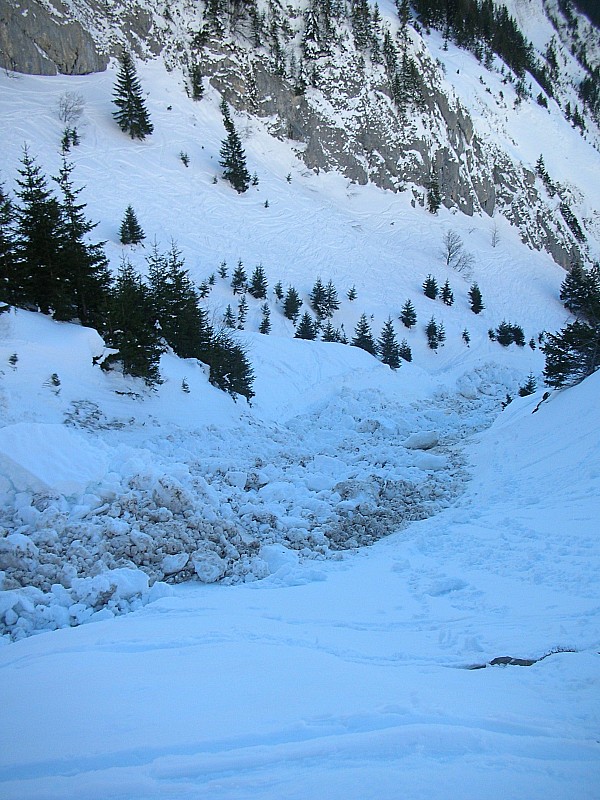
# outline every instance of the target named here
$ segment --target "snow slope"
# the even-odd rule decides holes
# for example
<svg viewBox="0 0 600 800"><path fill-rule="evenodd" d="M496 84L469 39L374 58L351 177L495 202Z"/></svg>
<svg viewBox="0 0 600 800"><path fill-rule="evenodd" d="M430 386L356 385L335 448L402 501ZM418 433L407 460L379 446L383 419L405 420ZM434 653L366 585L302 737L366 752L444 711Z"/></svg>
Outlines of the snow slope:
<svg viewBox="0 0 600 800"><path fill-rule="evenodd" d="M175 239L196 282L242 259L248 271L262 262L270 284L296 285L306 303L315 278L332 279L344 301L333 322L350 336L363 311L377 333L389 315L412 348L414 360L395 373L356 347L293 340L293 328L270 293L273 333L258 335L261 302L252 300L243 339L256 373L254 404L238 403L209 385L203 365L164 354L160 365L164 383L153 392L116 373L105 375L91 362L104 347L96 332L21 311L0 315L0 554L3 560L0 613L6 634L0 652L0 795L7 798L278 798L517 797L598 798L598 574L599 462L597 376L540 404L542 392L500 408L532 371L539 383L544 360L538 349L502 348L486 334L504 319L522 325L528 341L568 319L557 295L564 273L546 255L528 250L504 220L497 220L498 244L492 247L493 220L441 211L435 218L401 194L352 185L335 174L307 174L286 144L271 139L264 123L235 117L258 185L241 197L218 179L218 150L224 134L215 91L196 105L183 94L181 77L154 62L139 67L156 133L142 144L121 135L110 116L114 72L83 77L0 76L0 169L6 188L13 188L23 142L48 175L58 172L61 125L54 109L64 90L85 95L81 145L72 151L82 195L115 270L125 254L143 271L148 248L122 248L117 233L126 204L133 204L149 241ZM567 138L590 209L597 208L597 154ZM440 249L446 231L456 230L475 259L470 275L447 269ZM526 163L533 159L542 140L512 115L509 132ZM215 325L234 298L227 279L217 278L206 304ZM453 307L423 297L421 285L428 272L453 285ZM427 348L424 327L433 314L446 328L447 342L436 354ZM480 67L451 49L440 58L459 59L466 92L474 94ZM418 325L408 332L397 319L409 296L417 309ZM486 307L478 317L470 312L466 293L476 279ZM486 666L502 656L536 663ZM561 131L542 149L545 155L560 143ZM345 292L355 284L359 297L350 303Z"/></svg>

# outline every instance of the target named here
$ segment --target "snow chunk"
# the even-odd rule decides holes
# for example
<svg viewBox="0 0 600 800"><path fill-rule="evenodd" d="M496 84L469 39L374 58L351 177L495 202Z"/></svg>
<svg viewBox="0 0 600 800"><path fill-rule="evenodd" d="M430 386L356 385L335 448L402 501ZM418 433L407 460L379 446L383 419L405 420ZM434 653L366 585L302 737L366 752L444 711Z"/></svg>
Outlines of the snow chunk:
<svg viewBox="0 0 600 800"><path fill-rule="evenodd" d="M439 436L438 432L434 430L417 432L411 435L402 443L404 447L408 449L427 450L437 446L439 442Z"/></svg>

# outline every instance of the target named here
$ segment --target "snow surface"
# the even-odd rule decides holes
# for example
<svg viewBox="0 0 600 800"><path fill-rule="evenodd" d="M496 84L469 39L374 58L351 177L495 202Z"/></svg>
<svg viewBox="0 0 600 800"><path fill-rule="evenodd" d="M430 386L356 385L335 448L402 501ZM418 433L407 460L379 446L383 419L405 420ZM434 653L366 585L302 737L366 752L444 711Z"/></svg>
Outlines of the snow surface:
<svg viewBox="0 0 600 800"><path fill-rule="evenodd" d="M523 326L528 340L568 319L557 295L564 273L544 254L529 251L506 221L412 208L409 196L351 185L339 176L308 174L286 143L273 140L262 122L235 117L259 185L240 197L221 181L213 185L223 130L215 91L196 105L183 94L180 76L155 62L139 67L156 132L145 143L130 142L110 119L114 71L83 77L0 76L1 178L11 189L24 141L48 175L58 172L61 125L54 110L63 91L80 91L86 99L81 145L72 151L87 210L116 270L124 252L143 270L147 248L122 248L117 233L125 206L132 203L150 241L176 239L196 282L241 258L249 271L262 262L270 283L294 284L305 300L317 276L334 282L344 302L333 320L349 334L364 311L377 334L390 314L415 359L395 373L356 347L293 340L293 328L271 296L273 334L257 334L262 302L249 299L247 330L240 332L256 373L254 403L233 400L209 385L203 365L165 354L160 364L164 383L153 392L116 373L105 375L92 362L105 348L97 332L22 311L0 314L0 616L5 634L0 652L0 795L4 798L310 798L320 796L350 800L409 798L600 798L598 520L600 516L599 375L542 402L542 391L500 409L531 371L540 380L544 360L538 349L500 348L486 333L505 319ZM561 127L550 127L547 141L507 109L507 130L525 163L567 141L588 208L598 208L598 155ZM443 266L442 237L456 229L474 258L473 275L462 276ZM475 59L452 48L439 58L459 59L468 104L485 96ZM456 303L450 308L422 296L421 284L428 272L452 284ZM227 305L237 303L227 281L218 277L206 304L216 324ZM423 330L432 314L446 326L447 342L436 354L428 350ZM467 292L472 279L480 284L486 309L477 317L468 309ZM396 319L409 296L417 309L418 325L409 332ZM491 666L504 657L535 663ZM359 297L351 304L344 294L354 284ZM500 236L497 248L490 243L494 221ZM191 157L187 170L177 156L182 149ZM460 338L465 326L471 334L470 348Z"/></svg>

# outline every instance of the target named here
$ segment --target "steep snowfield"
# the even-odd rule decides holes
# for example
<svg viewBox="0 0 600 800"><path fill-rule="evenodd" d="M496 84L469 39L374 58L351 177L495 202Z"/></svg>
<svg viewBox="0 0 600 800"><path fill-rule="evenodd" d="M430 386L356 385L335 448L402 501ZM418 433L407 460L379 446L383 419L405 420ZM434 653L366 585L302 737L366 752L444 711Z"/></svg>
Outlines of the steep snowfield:
<svg viewBox="0 0 600 800"><path fill-rule="evenodd" d="M156 133L143 143L129 141L110 119L114 71L76 79L0 75L0 178L12 190L24 141L47 175L58 173L61 132L55 106L63 91L79 91L85 98L81 145L71 153L87 210L116 270L124 254L143 271L149 242L175 239L196 282L242 259L249 274L261 262L269 280L273 333L258 335L261 302L251 299L243 340L256 373L254 403L235 402L209 385L203 366L164 354L157 391L92 365L104 346L96 332L22 311L0 315L0 553L4 566L0 614L6 636L0 649L0 795L7 798L311 798L574 797L598 798L598 575L599 461L598 376L541 404L541 391L500 411L500 402L533 372L539 383L544 360L538 349L501 348L486 335L504 319L522 325L528 341L568 319L557 295L564 273L544 254L529 251L503 219L466 218L443 209L435 218L401 195L353 185L334 174L307 174L286 144L269 138L266 124L235 117L258 185L240 197L219 179L219 146L224 134L215 91L195 105L183 93L180 77L155 63L139 66ZM367 313L376 336L390 314L414 355L396 374L358 348L296 340L271 291L276 281L295 285L305 300L317 276L334 282L343 302L333 321L351 337L360 314ZM524 111L507 110L507 134L528 164L541 149L548 164L563 136L589 209L597 208L597 155L557 123L545 139L537 116L528 132ZM475 259L469 275L444 266L442 238L455 230ZM119 221L131 202L146 233L146 249L118 245ZM457 61L468 97L486 97L475 59L451 50L439 57ZM219 276L206 302L215 325L237 297ZM453 307L423 297L421 285L428 272L452 284ZM424 327L433 314L446 327L447 343L436 354L427 348ZM485 311L476 317L468 308L467 290L474 279L482 289ZM418 311L417 327L408 332L397 319L407 297ZM504 656L537 663L474 669ZM359 296L351 303L345 293L354 285Z"/></svg>

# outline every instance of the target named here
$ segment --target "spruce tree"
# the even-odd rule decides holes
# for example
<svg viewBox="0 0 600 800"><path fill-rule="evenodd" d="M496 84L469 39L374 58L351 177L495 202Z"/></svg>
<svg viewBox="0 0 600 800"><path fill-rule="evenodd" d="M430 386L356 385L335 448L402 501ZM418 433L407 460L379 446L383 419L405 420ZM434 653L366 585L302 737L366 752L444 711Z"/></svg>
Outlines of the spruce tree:
<svg viewBox="0 0 600 800"><path fill-rule="evenodd" d="M355 328L354 336L351 342L351 345L365 350L372 355L377 355L377 344L375 343L369 323L365 314L363 313L359 319Z"/></svg>
<svg viewBox="0 0 600 800"><path fill-rule="evenodd" d="M400 319L406 328L410 329L416 324L417 318L416 312L412 303L409 298L402 307Z"/></svg>
<svg viewBox="0 0 600 800"><path fill-rule="evenodd" d="M77 317L84 325L94 324L98 326L105 312L111 280L107 259L104 250L104 242L90 243L85 239L98 225L86 219L84 212L85 204L76 201L83 188L74 189L71 177L74 166L63 159L62 167L56 180L62 192L62 211L64 231L63 247L61 252L62 270L66 277L62 307L63 318L67 320Z"/></svg>
<svg viewBox="0 0 600 800"><path fill-rule="evenodd" d="M482 295L477 283L473 283L470 288L468 294L470 301L470 307L473 313L478 314L485 308L482 301Z"/></svg>
<svg viewBox="0 0 600 800"><path fill-rule="evenodd" d="M348 290L347 295L348 300L352 302L356 299L357 295L357 291L354 285Z"/></svg>
<svg viewBox="0 0 600 800"><path fill-rule="evenodd" d="M25 147L19 174L17 196L20 202L16 211L15 250L16 259L13 292L15 303L36 306L44 313L49 313L51 309L61 309L66 288L62 268L62 255L65 234L60 204L50 191L45 176Z"/></svg>
<svg viewBox="0 0 600 800"><path fill-rule="evenodd" d="M159 368L160 356L163 349L161 342L160 332L155 325L152 304L149 290L131 264L124 260L119 270L109 302L109 309L106 323L107 329L105 340L108 346L117 350L105 358L100 365L105 370L111 370L114 364L120 363L124 374L142 378L149 387L161 382Z"/></svg>
<svg viewBox="0 0 600 800"><path fill-rule="evenodd" d="M399 354L402 359L408 362L412 362L412 351L406 339L402 339L402 340L399 346Z"/></svg>
<svg viewBox="0 0 600 800"><path fill-rule="evenodd" d="M454 296L449 284L449 280L446 280L441 290L440 295L442 300L446 305L451 306L454 301Z"/></svg>
<svg viewBox="0 0 600 800"><path fill-rule="evenodd" d="M439 291L436 279L430 274L426 278L423 284L423 291L426 297L432 299L436 299Z"/></svg>
<svg viewBox="0 0 600 800"><path fill-rule="evenodd" d="M231 287L234 295L245 291L247 287L247 275L245 271L244 266L240 259L233 273L231 283Z"/></svg>
<svg viewBox="0 0 600 800"><path fill-rule="evenodd" d="M437 214L442 202L439 186L437 179L433 178L430 181L427 187L427 206L430 213Z"/></svg>
<svg viewBox="0 0 600 800"><path fill-rule="evenodd" d="M281 301L284 297L283 289L281 280L280 282L279 280L274 287L273 290L275 296L277 300Z"/></svg>
<svg viewBox="0 0 600 800"><path fill-rule="evenodd" d="M262 299L266 298L268 287L268 285L263 266L259 264L253 271L248 288L249 293L256 299Z"/></svg>
<svg viewBox="0 0 600 800"><path fill-rule="evenodd" d="M438 331L438 326L436 322L434 317L432 316L426 327L426 332L428 343L428 347L436 352L439 346Z"/></svg>
<svg viewBox="0 0 600 800"><path fill-rule="evenodd" d="M462 332L462 338L464 342L468 347L470 344L471 338L470 340L470 335L467 329L465 327Z"/></svg>
<svg viewBox="0 0 600 800"><path fill-rule="evenodd" d="M519 387L519 396L524 397L528 396L532 394L536 391L537 387L537 383L532 373L530 372L526 381L525 384Z"/></svg>
<svg viewBox="0 0 600 800"><path fill-rule="evenodd" d="M265 302L261 307L262 316L261 321L259 327L259 332L266 335L271 332L270 311L269 305Z"/></svg>
<svg viewBox="0 0 600 800"><path fill-rule="evenodd" d="M229 331L223 329L214 338L211 349L210 372L210 382L217 387L229 393L234 399L239 395L245 397L249 402L254 395L253 387L254 373L246 352Z"/></svg>
<svg viewBox="0 0 600 800"><path fill-rule="evenodd" d="M193 63L190 69L190 81L191 89L190 94L193 100L197 101L201 100L204 94L203 76L199 64Z"/></svg>
<svg viewBox="0 0 600 800"><path fill-rule="evenodd" d="M587 271L579 264L575 264L565 278L561 286L560 297L566 308L578 317L590 320L600 319L600 270L597 264Z"/></svg>
<svg viewBox="0 0 600 800"><path fill-rule="evenodd" d="M128 133L132 139L144 139L154 131L143 97L141 85L137 76L132 56L129 52L124 51L119 60L120 66L113 94L113 102L117 107L117 111L113 112L113 116L122 131Z"/></svg>
<svg viewBox="0 0 600 800"><path fill-rule="evenodd" d="M575 321L564 328L556 334L547 334L546 340L541 349L545 356L544 378L547 385L556 388L574 385L595 372L600 366L600 321L593 325L583 321Z"/></svg>
<svg viewBox="0 0 600 800"><path fill-rule="evenodd" d="M302 301L294 287L289 287L284 299L283 308L284 316L295 324L297 321L299 316L299 312L302 305Z"/></svg>
<svg viewBox="0 0 600 800"><path fill-rule="evenodd" d="M139 223L133 207L129 204L125 211L124 217L121 224L120 231L120 242L125 245L131 244L135 245L143 241L145 234Z"/></svg>
<svg viewBox="0 0 600 800"><path fill-rule="evenodd" d="M295 332L295 338L310 340L316 339L317 331L317 326L308 312L305 312L302 316Z"/></svg>
<svg viewBox="0 0 600 800"><path fill-rule="evenodd" d="M333 326L331 320L327 320L325 324L322 329L321 336L321 340L324 342L341 342L340 331Z"/></svg>
<svg viewBox="0 0 600 800"><path fill-rule="evenodd" d="M382 362L394 370L398 369L401 363L401 359L399 347L397 342L393 325L391 318L387 318L389 319L384 323L379 340L378 347L378 351Z"/></svg>
<svg viewBox="0 0 600 800"><path fill-rule="evenodd" d="M243 330L245 325L248 309L248 305L246 295L242 294L239 301L238 306L238 322L237 327L239 330Z"/></svg>
<svg viewBox="0 0 600 800"><path fill-rule="evenodd" d="M223 169L223 176L238 193L243 193L249 188L251 177L246 166L246 159L240 138L236 131L225 103L222 103L223 121L227 136L222 142L220 152L220 165Z"/></svg>
<svg viewBox="0 0 600 800"><path fill-rule="evenodd" d="M331 318L340 307L340 303L337 291L331 280L330 279L325 287L325 294L322 306L323 314L325 318Z"/></svg>
<svg viewBox="0 0 600 800"><path fill-rule="evenodd" d="M15 210L9 195L4 191L4 186L0 183L0 301L4 301L12 305L17 304L19 299L18 284L19 284L15 249Z"/></svg>
<svg viewBox="0 0 600 800"><path fill-rule="evenodd" d="M223 317L223 323L225 327L231 329L235 329L237 324L236 319L231 305L228 304Z"/></svg>
<svg viewBox="0 0 600 800"><path fill-rule="evenodd" d="M311 307L314 311L319 319L323 319L325 316L323 309L325 298L325 289L319 276L314 284L309 296Z"/></svg>

